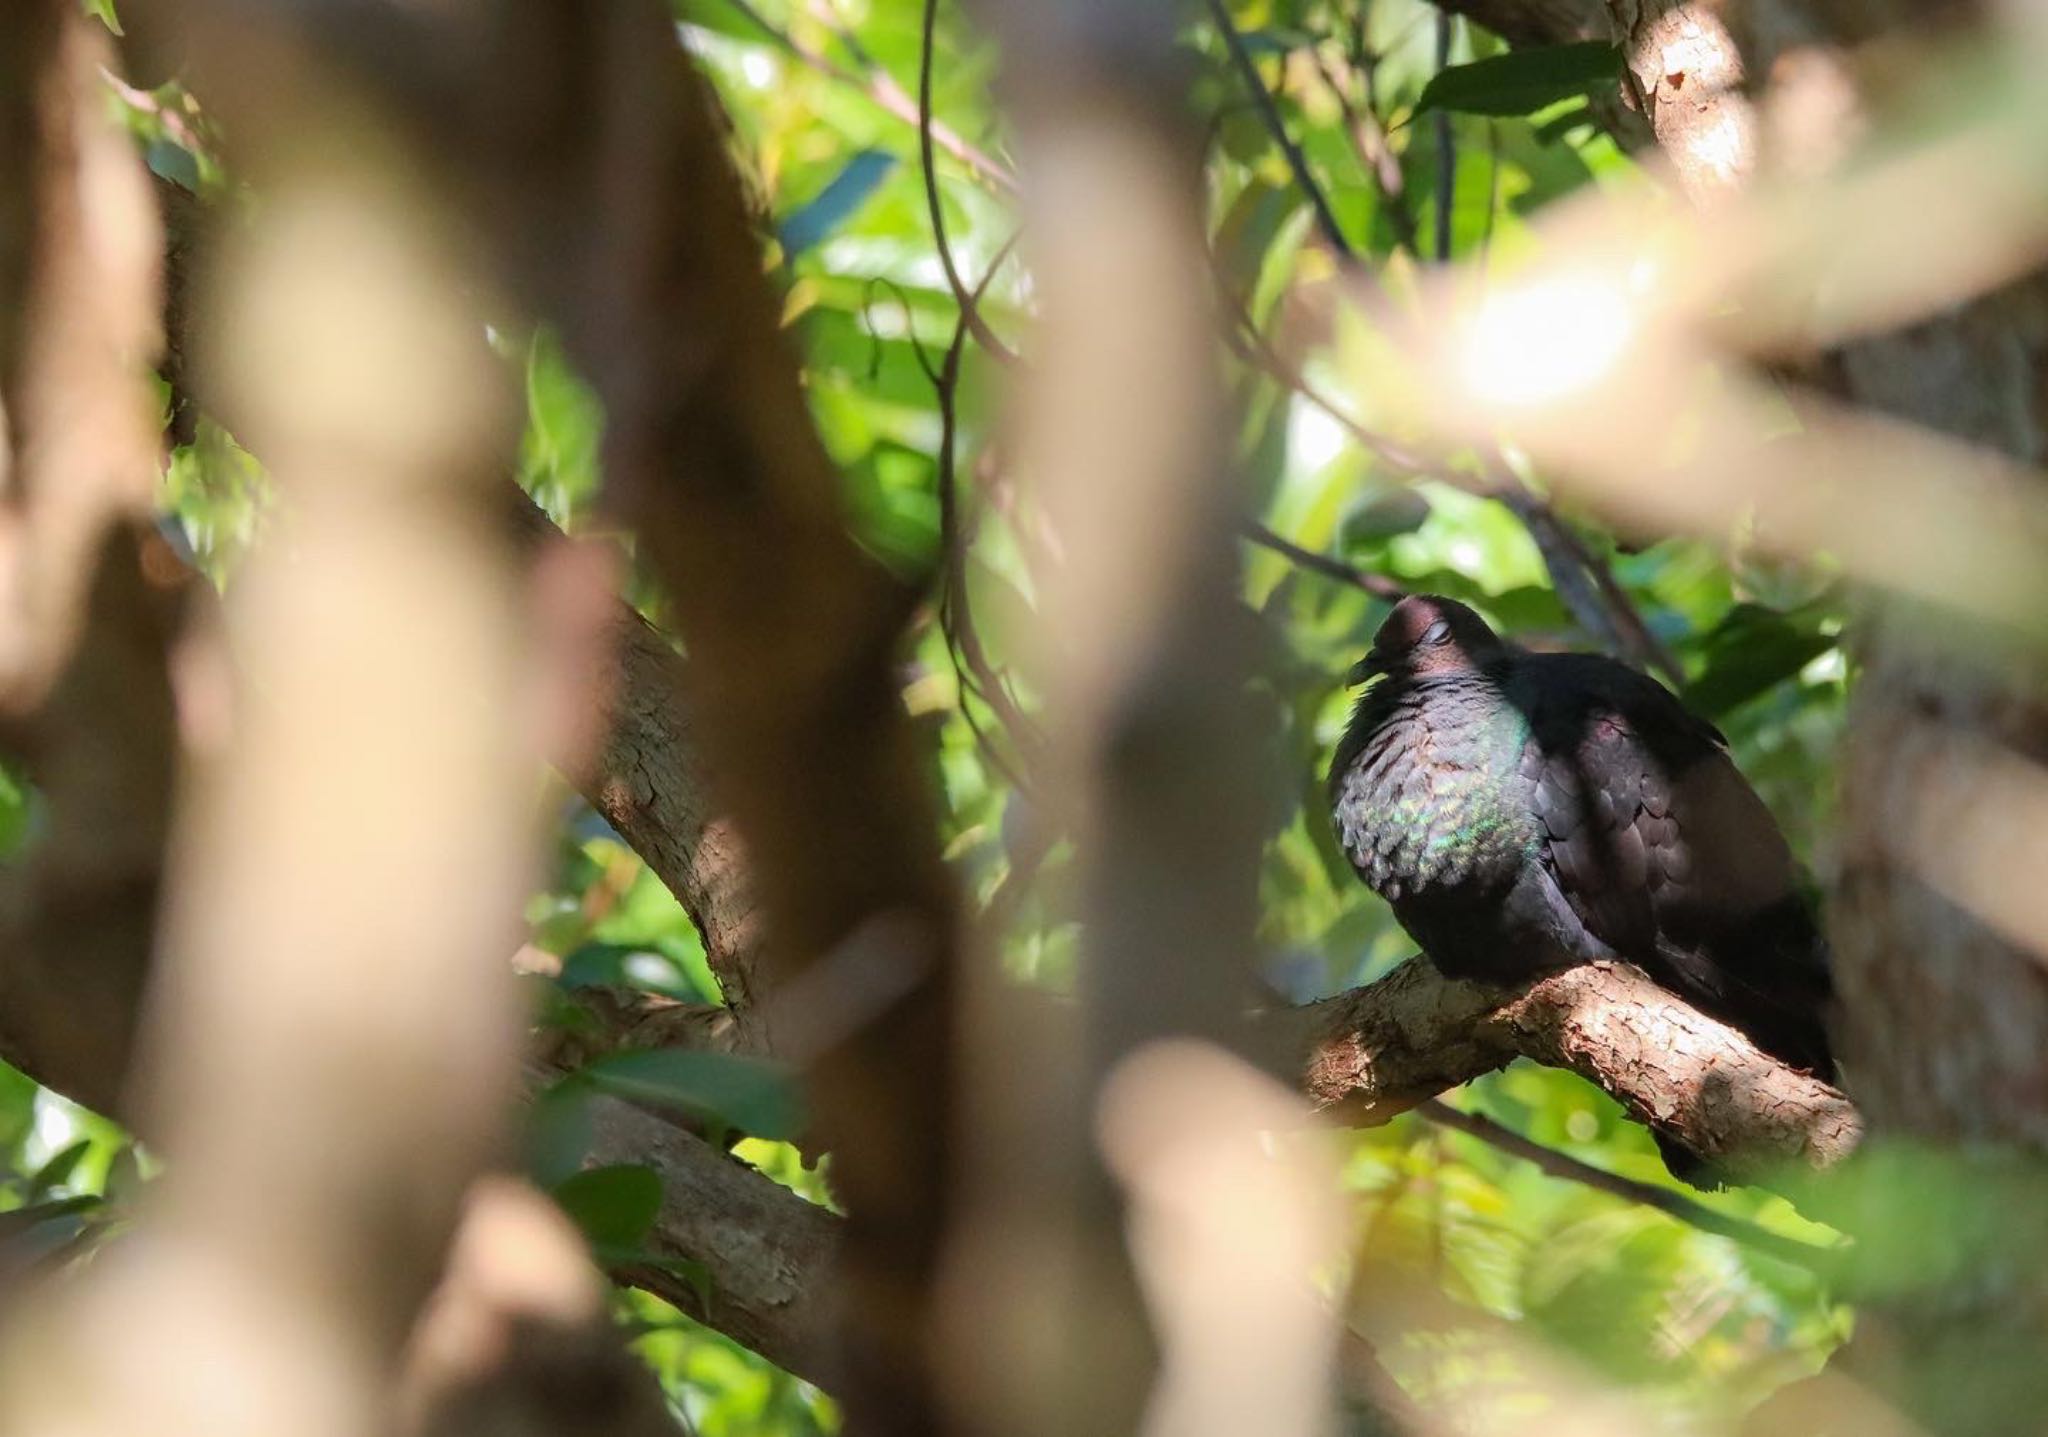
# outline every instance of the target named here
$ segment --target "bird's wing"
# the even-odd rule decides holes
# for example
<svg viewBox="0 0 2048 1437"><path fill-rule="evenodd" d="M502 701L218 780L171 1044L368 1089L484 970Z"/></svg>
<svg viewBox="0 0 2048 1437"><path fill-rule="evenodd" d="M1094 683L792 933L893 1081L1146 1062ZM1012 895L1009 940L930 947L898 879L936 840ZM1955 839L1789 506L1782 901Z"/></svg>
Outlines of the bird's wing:
<svg viewBox="0 0 2048 1437"><path fill-rule="evenodd" d="M1537 751L1535 805L1548 838L1547 858L1562 888L1593 934L1620 952L1647 956L1660 935L1684 940L1719 917L1755 913L1795 893L1796 867L1776 822L1729 758L1718 733L1653 681L1612 661L1579 659L1536 688L1531 743Z"/></svg>
<svg viewBox="0 0 2048 1437"><path fill-rule="evenodd" d="M1567 732L1553 721L1537 731L1525 755L1526 776L1533 780L1532 803L1546 839L1542 859L1564 897L1592 937L1621 955L1643 963L1654 953L1657 928L1654 892L1666 882L1666 863L1681 871L1688 858L1670 815L1669 787L1654 770L1647 753L1619 715L1588 710Z"/></svg>
<svg viewBox="0 0 2048 1437"><path fill-rule="evenodd" d="M1754 1016L1809 1014L1828 992L1824 952L1798 893L1796 865L1776 821L1728 756L1718 734L1654 682L1616 664L1583 676L1599 682L1557 684L1549 701L1539 703L1531 746L1539 752L1534 804L1547 837L1544 860L1569 904L1593 937L1681 991Z"/></svg>

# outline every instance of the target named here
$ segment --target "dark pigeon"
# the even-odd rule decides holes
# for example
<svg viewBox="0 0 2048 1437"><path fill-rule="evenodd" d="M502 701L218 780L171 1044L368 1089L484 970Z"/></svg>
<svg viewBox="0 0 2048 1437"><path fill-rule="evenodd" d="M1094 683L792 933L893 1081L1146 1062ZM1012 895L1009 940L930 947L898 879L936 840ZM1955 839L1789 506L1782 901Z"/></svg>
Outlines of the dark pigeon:
<svg viewBox="0 0 2048 1437"><path fill-rule="evenodd" d="M1360 698L1332 763L1329 792L1337 835L1354 866L1438 967L1450 975L1505 983L1590 959L1623 959L1787 1063L1832 1079L1834 1067L1822 1018L1831 993L1825 945L1797 888L1795 864L1776 822L1730 760L1723 736L1656 682L1617 661L1596 655L1530 653L1502 641L1469 607L1445 598L1412 595L1396 605L1351 681L1379 680Z"/></svg>

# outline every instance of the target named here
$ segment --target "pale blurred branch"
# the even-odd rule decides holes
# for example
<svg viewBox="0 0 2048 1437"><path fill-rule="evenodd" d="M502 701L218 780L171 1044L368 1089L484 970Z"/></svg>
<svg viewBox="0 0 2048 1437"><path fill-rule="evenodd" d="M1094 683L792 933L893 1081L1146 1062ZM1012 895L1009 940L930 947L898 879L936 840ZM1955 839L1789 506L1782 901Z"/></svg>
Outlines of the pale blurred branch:
<svg viewBox="0 0 2048 1437"><path fill-rule="evenodd" d="M491 1174L472 1186L443 1277L412 1336L397 1394L401 1431L408 1437L502 1437L511 1433L544 1433L551 1437L675 1437L680 1429L652 1369L623 1343L608 1310L609 1288L589 1260L586 1239L552 1199L517 1179Z"/></svg>

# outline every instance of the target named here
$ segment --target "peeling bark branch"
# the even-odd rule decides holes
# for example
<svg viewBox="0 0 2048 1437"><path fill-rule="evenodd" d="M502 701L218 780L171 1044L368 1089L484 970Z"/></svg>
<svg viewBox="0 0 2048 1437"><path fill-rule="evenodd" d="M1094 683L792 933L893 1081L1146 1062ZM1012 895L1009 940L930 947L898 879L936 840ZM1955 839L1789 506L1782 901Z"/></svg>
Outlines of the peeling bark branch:
<svg viewBox="0 0 2048 1437"><path fill-rule="evenodd" d="M1595 103L1606 125L1624 145L1639 149L1653 142L1661 148L1681 188L1695 204L1706 204L1735 192L1748 178L1756 159L1758 121L1744 89L1745 66L1723 17L1727 7L1694 0L1643 0L1625 5L1599 0L1435 0L1443 10L1469 17L1519 47L1554 45L1593 39L1621 46L1628 69L1617 92Z"/></svg>
<svg viewBox="0 0 2048 1437"><path fill-rule="evenodd" d="M1861 1136L1861 1118L1847 1098L1828 1084L1776 1062L1733 1029L1695 1010L1630 966L1595 962L1543 977L1522 989L1500 989L1444 977L1426 958L1417 957L1379 981L1297 1011L1292 1020L1306 1022L1304 1083L1310 1095L1342 1120L1370 1126L1520 1057L1577 1072L1612 1095L1637 1119L1737 1180L1759 1180L1793 1163L1822 1168L1849 1154Z"/></svg>

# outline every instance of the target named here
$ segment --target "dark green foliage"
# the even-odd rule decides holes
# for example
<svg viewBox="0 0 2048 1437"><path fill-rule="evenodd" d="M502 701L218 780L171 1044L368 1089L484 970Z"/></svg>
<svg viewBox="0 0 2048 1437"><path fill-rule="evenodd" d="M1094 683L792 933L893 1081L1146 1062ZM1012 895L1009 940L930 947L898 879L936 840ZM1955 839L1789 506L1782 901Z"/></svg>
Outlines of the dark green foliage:
<svg viewBox="0 0 2048 1437"><path fill-rule="evenodd" d="M595 1248L625 1251L639 1246L658 1216L662 1195L662 1181L652 1169L637 1165L617 1165L583 1170L557 1184L552 1191L558 1203L573 1218Z"/></svg>
<svg viewBox="0 0 2048 1437"><path fill-rule="evenodd" d="M1491 116L1526 116L1557 102L1583 96L1598 86L1618 82L1624 58L1617 47L1596 41L1577 44L1528 48L1447 68L1429 80L1416 104L1417 114L1437 108Z"/></svg>

